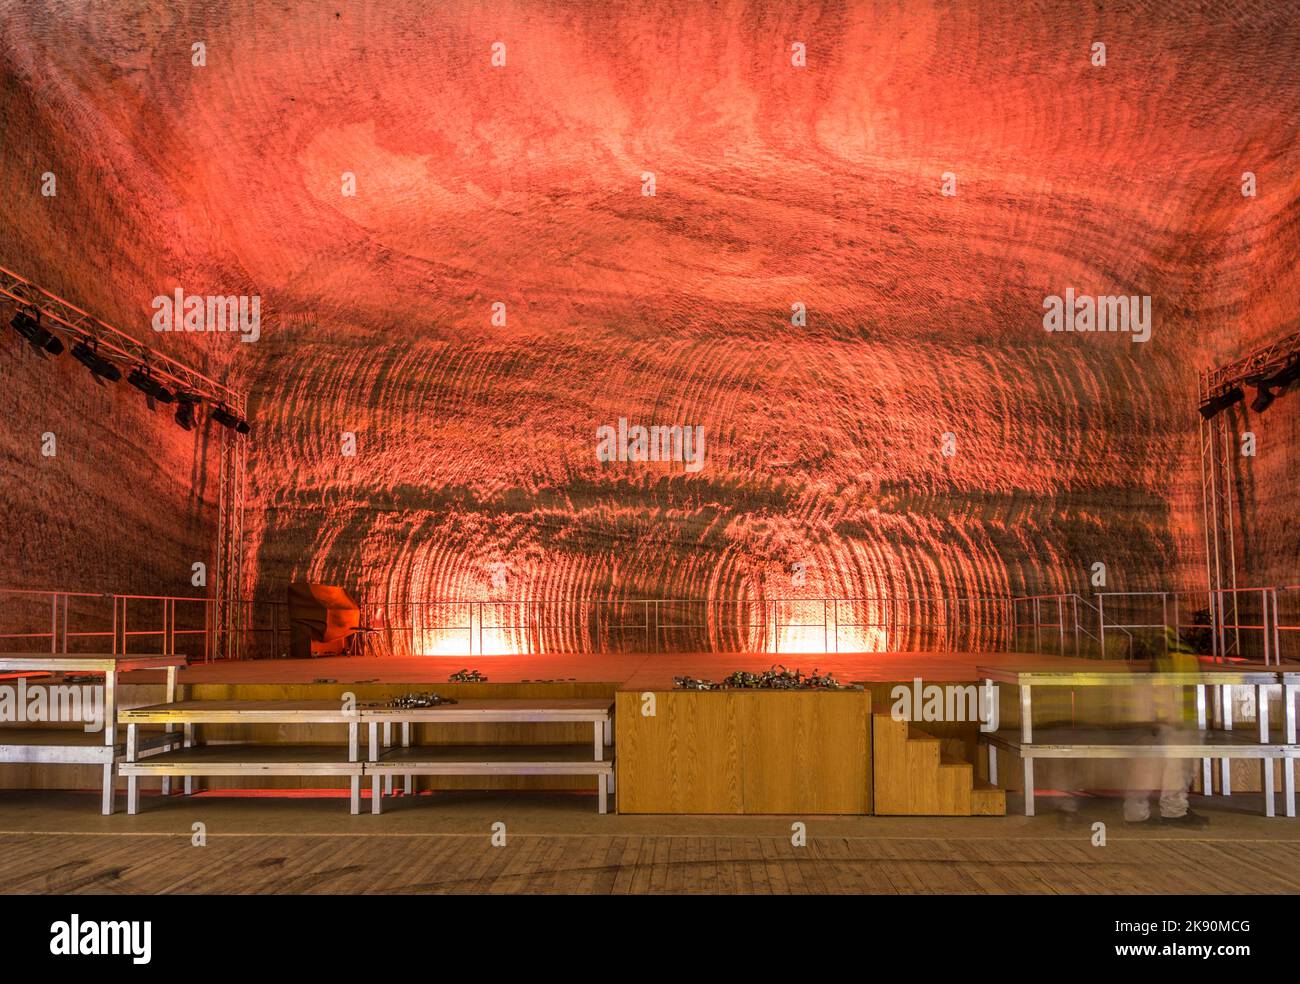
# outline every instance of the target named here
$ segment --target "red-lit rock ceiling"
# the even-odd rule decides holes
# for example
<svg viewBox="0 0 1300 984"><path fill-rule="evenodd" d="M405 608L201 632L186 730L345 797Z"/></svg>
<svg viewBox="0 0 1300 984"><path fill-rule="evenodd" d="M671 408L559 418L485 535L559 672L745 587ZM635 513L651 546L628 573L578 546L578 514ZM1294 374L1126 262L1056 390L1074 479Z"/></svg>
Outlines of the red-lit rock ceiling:
<svg viewBox="0 0 1300 984"><path fill-rule="evenodd" d="M278 598L288 577L307 575L389 598L960 596L1083 588L1092 563L1107 563L1112 587L1134 589L1191 578L1198 567L1194 372L1295 325L1300 21L1292 4L1013 3L728 3L162 4L0 3L3 139L0 261L168 351L227 374L251 395L250 526L257 593ZM76 365L38 365L4 341L5 580L179 589L210 541L213 457L127 391L97 392ZM192 293L260 294L265 318L261 341L150 332L150 298L179 286ZM1069 289L1152 296L1153 338L1044 333L1042 299ZM597 462L596 428L619 421L705 428L704 468ZM1261 572L1295 570L1294 450L1254 462L1268 509L1252 515ZM38 433L63 426L76 453L54 465L36 456ZM1275 449L1296 437L1295 408L1278 405ZM1242 172L1257 174L1258 197L1241 196ZM45 171L58 175L57 197L39 194ZM356 434L357 456L340 455L344 432ZM791 65L792 43L806 44L806 66ZM1107 44L1104 68L1089 61L1096 41ZM790 323L795 302L807 305L806 326Z"/></svg>

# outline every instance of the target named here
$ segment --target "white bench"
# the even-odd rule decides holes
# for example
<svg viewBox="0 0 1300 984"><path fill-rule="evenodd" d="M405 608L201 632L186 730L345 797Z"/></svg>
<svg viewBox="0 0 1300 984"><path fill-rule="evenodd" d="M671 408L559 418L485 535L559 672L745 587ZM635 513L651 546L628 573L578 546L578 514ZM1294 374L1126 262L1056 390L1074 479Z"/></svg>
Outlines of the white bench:
<svg viewBox="0 0 1300 984"><path fill-rule="evenodd" d="M1025 816L1034 816L1034 761L1041 758L1110 759L1162 758L1200 760L1203 795L1212 795L1212 760L1221 762L1220 788L1225 796L1231 794L1229 760L1242 757L1260 760L1265 816L1275 816L1273 760L1283 759L1287 816L1295 816L1294 791L1288 756L1294 756L1295 710L1291 700L1283 700L1286 713L1285 733L1275 742L1270 736L1267 689L1285 681L1276 669L1237 665L1205 665L1189 671L1149 672L1144 664L1062 657L1046 657L1017 666L976 667L988 684L1003 683L1016 687L1020 712L1019 729L979 734L979 740L988 746L989 782L997 785L997 748L1006 749L1023 760ZM1197 721L1179 741L1161 741L1137 728L1040 728L1033 725L1033 690L1046 687L1195 688ZM1257 688L1257 720L1255 729L1234 731L1229 690L1233 685ZM1220 727L1211 727L1208 694L1218 694Z"/></svg>
<svg viewBox="0 0 1300 984"><path fill-rule="evenodd" d="M127 726L126 759L119 768L128 781L128 814L138 813L140 777L184 777L186 794L193 792L192 777L331 776L350 778L350 813L360 813L360 784L364 769L359 746L359 717L356 710L346 710L340 701L181 701L120 711L119 720ZM204 745L197 742L196 726L208 724L271 725L337 724L347 726L347 746L239 742ZM182 747L145 758L139 758L138 728L152 723L182 728Z"/></svg>
<svg viewBox="0 0 1300 984"><path fill-rule="evenodd" d="M612 743L612 700L559 699L555 700L472 700L425 709L366 707L345 708L341 701L178 701L120 711L117 719L127 727L126 759L119 768L128 781L128 813L139 811L139 779L143 777L183 777L185 794L192 793L194 776L252 777L261 776L337 776L350 778L350 812L359 813L361 777L372 776L372 813L382 811L381 781L391 794L394 776L404 776L406 792L412 792L415 775L596 775L599 811L605 814L614 782L612 758L604 753ZM593 728L593 744L483 745L440 744L411 747L412 724L590 723ZM347 727L347 746L237 742L203 745L197 740L196 727L205 724L272 725L338 724ZM144 759L140 727L159 724L180 729L180 745ZM369 755L363 760L358 739L361 723L369 727ZM393 747L393 725L401 727L401 746Z"/></svg>
<svg viewBox="0 0 1300 984"><path fill-rule="evenodd" d="M406 793L412 793L414 775L596 775L600 814L608 811L608 796L614 785L613 759L605 750L612 747L612 700L604 699L525 699L469 700L428 708L361 707L361 717L368 727L369 744L366 773L372 777L372 814L382 812L381 778L386 792L391 793L394 776L404 776ZM418 724L488 724L540 723L553 724L589 723L593 728L593 745L544 744L528 745L468 745L446 744L412 746L411 727ZM392 735L394 724L401 727L400 745L394 745Z"/></svg>
<svg viewBox="0 0 1300 984"><path fill-rule="evenodd" d="M88 733L83 730L52 728L0 728L0 763L47 765L94 765L102 768L102 813L107 816L114 812L115 786L118 763L125 749L117 739L116 685L118 674L139 670L166 669L166 698L169 702L175 698L178 668L186 665L186 657L178 655L145 655L18 653L0 653L0 672L78 674L102 675L104 679L103 733ZM140 742L139 754L175 747L180 737L165 733ZM40 686L60 686L59 681L44 677Z"/></svg>

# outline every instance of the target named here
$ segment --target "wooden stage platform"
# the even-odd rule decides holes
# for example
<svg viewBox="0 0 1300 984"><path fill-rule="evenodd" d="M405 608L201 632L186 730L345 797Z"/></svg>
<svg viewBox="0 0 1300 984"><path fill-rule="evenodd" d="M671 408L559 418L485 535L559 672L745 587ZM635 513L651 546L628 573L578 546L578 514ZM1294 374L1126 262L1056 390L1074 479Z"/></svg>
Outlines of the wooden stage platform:
<svg viewBox="0 0 1300 984"><path fill-rule="evenodd" d="M1021 653L796 653L762 654L677 653L605 653L601 654L542 654L487 656L347 657L233 661L193 664L184 671L182 682L189 684L306 684L322 678L344 683L406 683L426 686L446 683L451 674L463 668L478 669L493 683L570 682L614 684L617 689L670 689L675 675L719 679L736 670L759 671L778 663L805 671L832 672L840 682L902 682L919 676L933 683L975 681L977 665L1011 665L1029 658ZM139 674L139 682L154 682L148 674Z"/></svg>
<svg viewBox="0 0 1300 984"><path fill-rule="evenodd" d="M890 692L896 684L976 684L980 668L1013 667L1045 658L1013 653L617 654L378 658L359 657L210 663L185 667L178 680L187 699L199 701L334 701L351 692L359 702L382 701L412 691L433 691L458 700L531 700L608 699L614 702L616 810L631 814L688 814L964 816L1005 814L1007 790L1019 790L1017 761L1008 756L1000 763L997 788L990 784L989 756L980 752L977 720L906 722L891 719ZM838 692L674 691L674 676L720 680L736 670L760 671L774 664L835 675L842 684L861 683L865 689ZM471 724L455 729L444 723L421 724L416 744L530 745L590 742L589 729L560 724L544 734L533 724ZM595 778L552 775L420 776L414 791L489 790L597 790ZM211 742L338 744L337 728L325 725L213 724L206 732ZM95 781L69 768L59 777L20 766L0 766L0 788L85 788ZM127 708L162 700L163 673L143 670L121 683L120 701ZM1054 700L1047 694L1034 703L1043 724L1071 720L1085 704L1070 691ZM261 781L273 790L344 788L345 780L280 776ZM1078 771L1057 777L1044 769L1039 789L1077 788ZM1002 695L1000 716L1004 728L1017 725L1019 704L1009 691ZM451 683L448 676L467 667L488 676L485 683ZM246 788L241 778L216 779L207 788ZM1247 791L1250 777L1233 775L1235 788ZM1082 788L1115 789L1097 779ZM654 695L654 711L646 713L646 695Z"/></svg>
<svg viewBox="0 0 1300 984"><path fill-rule="evenodd" d="M178 682L186 699L202 702L336 701L349 692L360 702L383 701L410 691L434 691L461 701L609 699L615 703L616 808L621 812L654 814L997 815L1005 812L1005 795L981 780L975 760L977 722L921 732L880 712L893 684L921 677L927 682L975 682L977 665L1017 659L1005 654L731 654L619 654L380 658L356 657L207 663L185 667ZM674 676L721 680L736 670L761 671L773 665L832 674L843 684L862 683L864 688L835 692L675 691ZM510 746L591 741L580 728L559 724L544 734L533 724L470 724L453 730L443 722L420 725L417 744L461 743ZM214 743L324 745L341 741L336 729L324 724L264 725L214 723L204 730ZM520 790L596 789L594 778L566 775L419 776L417 790L495 789ZM163 676L142 670L122 683L123 707L157 703ZM0 788L69 782L20 767L0 767ZM259 780L274 789L333 787L346 780L278 775ZM209 788L241 788L249 782L227 771L214 776ZM464 668L479 670L487 683L450 683L450 675ZM643 695L654 693L658 709L647 713Z"/></svg>

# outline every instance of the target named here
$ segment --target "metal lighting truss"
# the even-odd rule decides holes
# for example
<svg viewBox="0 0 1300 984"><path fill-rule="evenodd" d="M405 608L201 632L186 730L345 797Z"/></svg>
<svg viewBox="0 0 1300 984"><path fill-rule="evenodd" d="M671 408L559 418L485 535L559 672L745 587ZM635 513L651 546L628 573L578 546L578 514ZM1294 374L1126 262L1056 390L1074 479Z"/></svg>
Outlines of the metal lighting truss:
<svg viewBox="0 0 1300 984"><path fill-rule="evenodd" d="M1218 657L1241 651L1238 615L1233 506L1234 477L1233 466L1233 434L1229 424L1229 407L1208 420L1200 416L1199 427L1206 563L1215 652ZM1241 358L1221 367L1200 371L1198 384L1198 405L1236 386L1273 377L1300 356L1300 331L1274 341ZM1267 597L1261 621L1268 625Z"/></svg>
<svg viewBox="0 0 1300 984"><path fill-rule="evenodd" d="M147 345L4 267L0 267L0 296L8 299L24 311L39 312L41 325L74 341L90 342L100 356L127 369L137 366L145 366L153 377L181 392L192 394L211 405L223 405L246 420L247 408L244 395ZM244 584L243 545L243 521L247 443L243 435L222 426L221 451L214 623L217 657L239 658L243 647L243 605L239 602Z"/></svg>
<svg viewBox="0 0 1300 984"><path fill-rule="evenodd" d="M1215 394L1236 384L1273 376L1300 356L1300 330L1273 342L1244 357L1217 369L1210 369L1202 374L1205 391L1202 395Z"/></svg>
<svg viewBox="0 0 1300 984"><path fill-rule="evenodd" d="M1227 638L1224 625L1238 625L1233 504L1232 434L1228 423L1229 411L1223 410L1208 421L1198 414L1203 502L1203 520L1206 549L1206 566L1212 629L1212 645L1215 656L1223 656L1233 649L1240 651L1239 635ZM1211 393L1206 382L1209 373L1201 372L1199 384L1199 401L1203 402Z"/></svg>
<svg viewBox="0 0 1300 984"><path fill-rule="evenodd" d="M215 616L217 620L216 658L238 659L243 657L245 633L245 605L242 601L244 584L243 545L243 529L247 443L237 432L222 427L221 434L220 489L218 513L218 555Z"/></svg>

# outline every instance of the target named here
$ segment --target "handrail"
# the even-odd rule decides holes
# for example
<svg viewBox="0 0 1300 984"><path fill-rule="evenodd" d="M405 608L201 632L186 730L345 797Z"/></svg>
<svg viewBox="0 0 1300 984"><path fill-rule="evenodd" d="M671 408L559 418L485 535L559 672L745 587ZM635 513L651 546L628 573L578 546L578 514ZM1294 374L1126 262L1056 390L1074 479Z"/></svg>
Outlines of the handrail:
<svg viewBox="0 0 1300 984"><path fill-rule="evenodd" d="M1035 649L1041 651L1041 629L1046 628L1058 629L1058 652L1065 656L1065 636L1067 628L1073 632L1075 655L1081 655L1080 634L1098 644L1101 658L1105 658L1105 635L1107 628L1120 630L1128 638L1128 658L1132 658L1134 643L1132 633L1122 626L1116 624L1106 625L1102 601L1095 605L1087 599L1075 592L1063 592L1053 594L1024 596L1018 596L1012 599L1013 605L1026 602L1033 602L1033 626L1035 634ZM1043 600L1056 602L1058 622L1044 624L1041 613ZM1097 634L1093 634L1079 617L1079 609L1081 605L1097 614ZM1069 602L1071 620L1068 626L1065 620L1065 602Z"/></svg>
<svg viewBox="0 0 1300 984"><path fill-rule="evenodd" d="M717 651L792 653L887 651L1018 651L1024 632L1033 632L1033 651L1085 655L1085 640L1105 653L1107 634L1122 633L1132 658L1136 631L1161 629L1167 647L1170 631L1211 627L1183 621L1186 596L1211 604L1218 619L1222 608L1207 590L1100 592L1092 599L1074 592L1016 596L897 597L880 594L831 597L729 599L707 598L646 598L361 600L363 622L379 630L380 642L394 651L437 652L442 638L457 655L489 655L496 651L524 652L620 650L630 641L647 652L690 651L699 647ZM28 624L15 631L0 631L0 640L37 640L56 653L93 640L110 640L113 653L138 652L144 639L151 651L174 653L179 642L202 639L201 660L215 659L215 598L0 587L0 596L31 598L27 622L40 620L39 605L48 604L48 628ZM1273 587L1224 589L1224 594L1258 593L1262 599L1260 619L1241 618L1223 628L1260 633L1265 661L1280 661L1283 633L1300 633L1300 622L1282 619L1278 601L1300 598L1300 584ZM289 630L286 601L244 601L248 637L268 641L271 655L280 655L282 634ZM1108 610L1136 599L1161 599L1160 621L1116 620Z"/></svg>
<svg viewBox="0 0 1300 984"><path fill-rule="evenodd" d="M126 655L130 650L132 640L143 638L157 640L158 644L147 647L151 651L175 656L177 637L203 636L202 659L207 662L214 651L213 644L214 623L213 616L215 598L203 597L85 592L42 589L0 588L0 598L7 596L27 597L42 604L47 598L50 608L50 626L49 630L0 633L0 639L29 639L48 640L50 653L71 652L70 646L81 640L109 638L112 655ZM108 624L108 628L76 629L70 627L72 599L90 599L111 602L111 613L100 621ZM195 627L193 622L177 621L177 605L200 605L202 610L202 627ZM161 603L160 615L142 616L130 609L133 602L138 603Z"/></svg>

